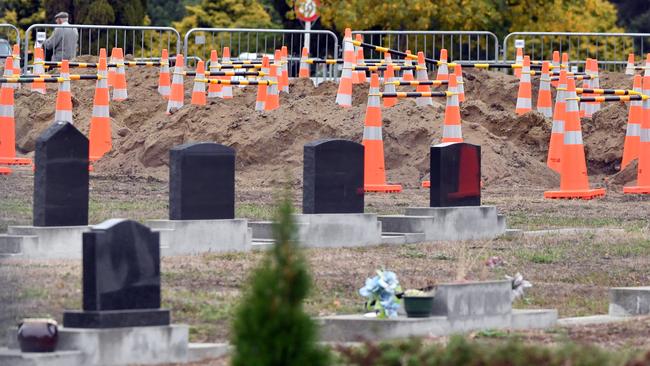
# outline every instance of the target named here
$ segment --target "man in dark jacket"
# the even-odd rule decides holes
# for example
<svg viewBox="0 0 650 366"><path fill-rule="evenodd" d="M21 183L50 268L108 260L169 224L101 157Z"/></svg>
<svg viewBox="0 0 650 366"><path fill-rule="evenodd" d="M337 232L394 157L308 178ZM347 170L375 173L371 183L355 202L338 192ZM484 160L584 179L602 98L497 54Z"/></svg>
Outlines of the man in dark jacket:
<svg viewBox="0 0 650 366"><path fill-rule="evenodd" d="M71 60L75 58L77 53L78 33L77 28L71 28L56 28L51 37L44 42L44 47L48 54L51 52L52 56L51 61ZM64 12L56 14L55 19L56 23L62 25L69 25L68 20L68 13Z"/></svg>

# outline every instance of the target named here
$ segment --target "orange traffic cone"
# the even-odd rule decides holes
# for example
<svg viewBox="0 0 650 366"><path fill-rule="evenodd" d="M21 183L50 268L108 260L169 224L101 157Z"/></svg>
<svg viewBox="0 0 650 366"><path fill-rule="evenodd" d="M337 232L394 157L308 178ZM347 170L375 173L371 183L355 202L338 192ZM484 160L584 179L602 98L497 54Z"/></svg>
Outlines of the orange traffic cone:
<svg viewBox="0 0 650 366"><path fill-rule="evenodd" d="M222 98L223 85L219 84L214 84L210 83L208 87L208 98ZM218 54L217 50L211 50L209 71L219 71ZM209 79L222 79L219 77L213 76L209 76Z"/></svg>
<svg viewBox="0 0 650 366"><path fill-rule="evenodd" d="M14 89L11 83L2 83L0 86L0 164L5 165L28 165L32 163L30 159L16 157L15 138L14 98ZM13 68L6 67L4 73L5 78L13 76ZM4 167L0 170L0 174L11 174L11 169ZM5 59L6 65L13 65L13 58L10 56Z"/></svg>
<svg viewBox="0 0 650 366"><path fill-rule="evenodd" d="M33 75L41 75L45 74L44 67L44 53L42 47L35 47L34 52L34 56ZM42 94L46 94L46 84L41 81L36 81L31 84L32 91Z"/></svg>
<svg viewBox="0 0 650 366"><path fill-rule="evenodd" d="M356 47L356 65L360 65L365 63L364 54L364 49L361 47ZM366 77L366 72L364 71L356 71L357 78L357 82L361 84L363 84L367 82ZM355 38L356 40L357 41L362 42L363 38L361 34L356 34Z"/></svg>
<svg viewBox="0 0 650 366"><path fill-rule="evenodd" d="M462 66L459 64L457 64L454 69L454 73L456 78L457 85L458 97L459 102L465 102L464 83L463 79Z"/></svg>
<svg viewBox="0 0 650 366"><path fill-rule="evenodd" d="M222 88L222 98L225 99L232 99L233 97L233 91L232 86L228 85L223 85ZM226 64L230 63L230 58L231 56L229 47L225 47L223 48L222 57L222 63ZM230 77L226 76L225 76L220 79L224 80L230 80ZM278 60L280 59L275 59Z"/></svg>
<svg viewBox="0 0 650 366"><path fill-rule="evenodd" d="M598 59L591 59L591 64L590 62L592 79L589 84L591 88L597 89L600 88L598 64ZM590 117L601 109L601 104L598 102L588 102L586 106L585 113L585 117Z"/></svg>
<svg viewBox="0 0 650 366"><path fill-rule="evenodd" d="M171 114L182 107L184 104L184 86L183 81L184 63L183 54L178 54L175 61L175 65L172 77L171 94L169 99L166 113Z"/></svg>
<svg viewBox="0 0 650 366"><path fill-rule="evenodd" d="M560 69L560 56L559 51L554 51L553 53L552 60L552 64L553 68L551 72L551 75L559 75ZM558 81L553 81L552 80L551 85L556 88L558 87Z"/></svg>
<svg viewBox="0 0 650 366"><path fill-rule="evenodd" d="M113 66L108 68L108 84L109 88L114 86L114 83L116 71L116 67ZM109 62L110 64L114 64L117 63L117 58L116 60L117 54L117 48L115 47L111 49L111 54Z"/></svg>
<svg viewBox="0 0 650 366"><path fill-rule="evenodd" d="M60 69L60 76L66 80L58 84L59 86L56 101L55 122L68 122L72 124L73 122L71 93L69 77L69 64L68 60L63 60Z"/></svg>
<svg viewBox="0 0 650 366"><path fill-rule="evenodd" d="M550 71L550 66L548 61L544 61L542 64L542 70L540 80L538 96L537 103L537 111L544 115L545 117L549 118L553 117L552 101L552 97L550 85L551 80Z"/></svg>
<svg viewBox="0 0 650 366"><path fill-rule="evenodd" d="M405 81L414 81L413 71L409 69L402 72L402 80ZM413 66L412 60L410 58L406 57L404 61L404 66L408 67ZM411 54L411 50L406 50L406 54L409 55Z"/></svg>
<svg viewBox="0 0 650 366"><path fill-rule="evenodd" d="M379 78L376 73L372 73L371 77L369 94L365 118L364 121L363 144L365 149L364 160L364 192L402 192L401 185L386 184L384 150L382 134L382 119L379 92Z"/></svg>
<svg viewBox="0 0 650 366"><path fill-rule="evenodd" d="M628 120L626 134L625 138L623 155L620 169L623 170L630 162L639 157L640 134L644 116L643 105L643 101L630 101L630 105L628 115ZM639 75L634 75L633 90L640 93L642 92L642 77Z"/></svg>
<svg viewBox="0 0 650 366"><path fill-rule="evenodd" d="M583 84L582 87L587 89L592 88L591 84L593 75L591 71L591 60L592 59L588 58L585 60L585 74L591 77L583 80ZM586 102L580 102L579 107L580 105L580 118L585 117L587 113L586 110L588 108ZM592 95L588 93L583 93L582 96L585 97L591 97Z"/></svg>
<svg viewBox="0 0 650 366"><path fill-rule="evenodd" d="M116 52L116 61L118 65L114 77L113 92L112 96L112 100L117 101L125 101L128 97L126 76L125 72L124 57L123 53L122 48L117 48L115 52Z"/></svg>
<svg viewBox="0 0 650 366"><path fill-rule="evenodd" d="M158 91L161 96L165 99L169 99L170 94L171 90L170 83L171 83L169 63L168 50L163 48L161 58L161 63L159 77Z"/></svg>
<svg viewBox="0 0 650 366"><path fill-rule="evenodd" d="M436 76L436 80L449 80L449 74L447 62L447 50L443 48L440 52L440 59L438 65L438 71Z"/></svg>
<svg viewBox="0 0 650 366"><path fill-rule="evenodd" d="M575 80L571 77L567 82L566 115L566 122L564 134L564 141L563 152L561 162L561 178L559 191L548 191L544 192L544 197L552 199L591 199L597 197L605 196L605 189L590 189L589 184L584 149L582 139L581 124L579 114L579 110L575 88Z"/></svg>
<svg viewBox="0 0 650 366"><path fill-rule="evenodd" d="M626 76L627 75L634 75L635 73L635 57L634 53L629 53L625 71Z"/></svg>
<svg viewBox="0 0 650 366"><path fill-rule="evenodd" d="M564 69L560 71L558 89L556 95L556 102L553 115L552 129L549 146L547 161L547 166L556 172L561 173L561 160L563 152L564 138L564 129L566 118L566 103L567 73Z"/></svg>
<svg viewBox="0 0 650 366"><path fill-rule="evenodd" d="M527 54L523 59L523 66L521 70L520 80L515 114L520 115L532 111L532 87L531 83L530 62L530 58Z"/></svg>
<svg viewBox="0 0 650 366"><path fill-rule="evenodd" d="M428 81L428 76L425 61L424 54L421 50L418 54L418 65L421 69L416 72L418 82L419 81ZM422 106L433 105L432 97L416 97L416 106ZM426 85L416 85L416 92L429 92L432 90Z"/></svg>
<svg viewBox="0 0 650 366"><path fill-rule="evenodd" d="M351 107L352 103L352 68L355 62L354 47L352 43L352 34L350 28L346 28L343 44L343 51L344 61L343 68L339 83L336 100L336 104L337 104L343 107Z"/></svg>
<svg viewBox="0 0 650 366"><path fill-rule="evenodd" d="M384 84L385 82L384 91L387 93L395 93L396 91L395 85L390 83L395 81L394 68L392 64L388 64L385 71L384 76ZM397 98L390 97L383 98L384 107L393 107L397 102Z"/></svg>
<svg viewBox="0 0 650 366"><path fill-rule="evenodd" d="M265 104L265 110L269 111L274 110L279 108L279 99L278 76L280 67L277 63L270 64L270 71L269 80L276 83L275 84L269 85L267 89L267 98Z"/></svg>
<svg viewBox="0 0 650 366"><path fill-rule="evenodd" d="M204 61L203 60L197 62L196 72L195 75L192 95L191 100L191 105L207 105L205 82L201 80L205 80L205 72Z"/></svg>
<svg viewBox="0 0 650 366"><path fill-rule="evenodd" d="M309 57L309 52L307 48L303 46L302 51L300 64L299 73L299 78L309 78L310 76L310 67L307 61Z"/></svg>
<svg viewBox="0 0 650 366"><path fill-rule="evenodd" d="M288 58L288 50L286 46L282 46L281 51L281 91L289 94L289 81Z"/></svg>
<svg viewBox="0 0 650 366"><path fill-rule="evenodd" d="M13 74L16 75L20 75L21 73L21 67L20 63L21 59L20 54L20 47L18 44L14 44L13 47L12 51L13 65ZM20 84L18 83L11 83L12 88L16 89L20 88Z"/></svg>
<svg viewBox="0 0 650 366"><path fill-rule="evenodd" d="M637 182L636 186L624 187L624 193L629 194L650 194L650 100L647 99L643 101L643 119L641 127L639 149L637 176ZM650 95L650 76L647 75L649 71L647 68L643 80L643 95Z"/></svg>
<svg viewBox="0 0 650 366"><path fill-rule="evenodd" d="M523 65L523 49L519 47L517 48L516 49L516 53L515 64L519 65ZM514 68L514 73L516 77L520 78L522 73L522 68Z"/></svg>
<svg viewBox="0 0 650 366"><path fill-rule="evenodd" d="M107 66L106 51L103 47L100 51L97 73L101 77L97 80L94 98L92 114L89 130L89 159L91 162L99 159L105 154L111 150L112 144L109 98L109 91L107 77Z"/></svg>
<svg viewBox="0 0 650 366"><path fill-rule="evenodd" d="M458 91L458 85L455 77L450 77L448 87L449 92L447 98L444 119L442 138L441 143L453 142L463 142L459 102Z"/></svg>
<svg viewBox="0 0 650 366"><path fill-rule="evenodd" d="M570 71L569 64L569 58L568 53L564 52L561 56L561 62L560 69L566 70L568 72Z"/></svg>
<svg viewBox="0 0 650 366"><path fill-rule="evenodd" d="M268 89L268 85L258 84L258 89L255 108L256 111L264 111L267 98ZM262 67L261 71L266 75L262 77L261 80L270 80L269 76L270 72L270 67L269 60L268 56L264 55L262 61Z"/></svg>

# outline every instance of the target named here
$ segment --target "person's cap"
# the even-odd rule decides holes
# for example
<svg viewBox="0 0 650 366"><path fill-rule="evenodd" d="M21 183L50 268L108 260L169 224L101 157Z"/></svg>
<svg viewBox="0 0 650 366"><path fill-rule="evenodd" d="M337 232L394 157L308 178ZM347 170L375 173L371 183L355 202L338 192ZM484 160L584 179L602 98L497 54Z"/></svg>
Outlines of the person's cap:
<svg viewBox="0 0 650 366"><path fill-rule="evenodd" d="M69 18L69 16L67 12L60 12L55 15L54 19L57 19L64 18L62 19Z"/></svg>

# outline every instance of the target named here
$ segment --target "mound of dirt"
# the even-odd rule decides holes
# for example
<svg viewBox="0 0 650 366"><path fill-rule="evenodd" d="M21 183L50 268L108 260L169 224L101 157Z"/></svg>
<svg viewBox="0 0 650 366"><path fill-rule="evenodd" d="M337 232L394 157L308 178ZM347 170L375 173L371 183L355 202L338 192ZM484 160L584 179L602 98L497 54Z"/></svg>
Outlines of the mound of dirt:
<svg viewBox="0 0 650 366"><path fill-rule="evenodd" d="M168 149L178 144L194 141L213 141L231 146L237 150L238 183L247 186L266 185L283 180L289 173L296 185L301 182L303 145L312 140L329 137L361 141L367 96L367 86L354 86L353 108L341 108L335 104L337 85L330 81L315 87L307 80L292 80L289 94L281 94L281 106L277 111L254 112L256 88L234 88L234 98L230 100L211 99L205 107L187 105L171 115L165 115L166 103L157 93L158 70L154 68L132 68L127 70L129 100L110 104L113 124L113 150L95 165L95 174L105 176L127 176L166 179L168 174ZM559 184L558 175L545 166L551 123L536 111L518 117L514 113L518 83L515 77L499 72L465 69L466 102L461 105L464 140L482 146L482 172L484 185L555 187ZM428 151L430 143L440 141L444 111L444 100L437 99L432 108L417 108L413 100L400 100L395 107L383 109L384 136L387 180L416 188L428 173ZM624 105L608 105L591 119L583 121L590 174L614 174L621 155L627 112ZM54 120L55 86L49 84L47 96L31 93L25 86L18 91L16 99L17 139L19 149L25 152L33 151L35 138ZM75 126L87 133L92 108L94 81L77 81L72 85ZM618 75L604 75L603 85L620 87L630 77ZM191 78L185 78L186 104L190 101L192 86ZM75 69L74 73L93 73L93 69Z"/></svg>

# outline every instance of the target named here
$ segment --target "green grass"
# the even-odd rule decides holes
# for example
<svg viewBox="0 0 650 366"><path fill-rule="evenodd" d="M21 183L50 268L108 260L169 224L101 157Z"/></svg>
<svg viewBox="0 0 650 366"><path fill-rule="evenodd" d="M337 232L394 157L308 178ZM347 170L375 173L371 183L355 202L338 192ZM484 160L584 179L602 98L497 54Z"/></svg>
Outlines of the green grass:
<svg viewBox="0 0 650 366"><path fill-rule="evenodd" d="M566 250L560 247L545 247L545 248L533 250L525 249L521 250L515 253L520 258L536 264L547 264L558 263L562 261L566 258Z"/></svg>
<svg viewBox="0 0 650 366"><path fill-rule="evenodd" d="M508 226L511 228L527 230L537 230L555 228L572 228L579 227L602 228L622 228L631 231L637 231L646 226L647 222L640 220L624 220L619 218L603 217L590 217L560 216L556 213L550 213L547 215L531 215L521 212L508 214L507 218Z"/></svg>
<svg viewBox="0 0 650 366"><path fill-rule="evenodd" d="M274 215L274 206L270 204L260 204L242 203L236 205L236 217L258 220L269 220L273 219Z"/></svg>

